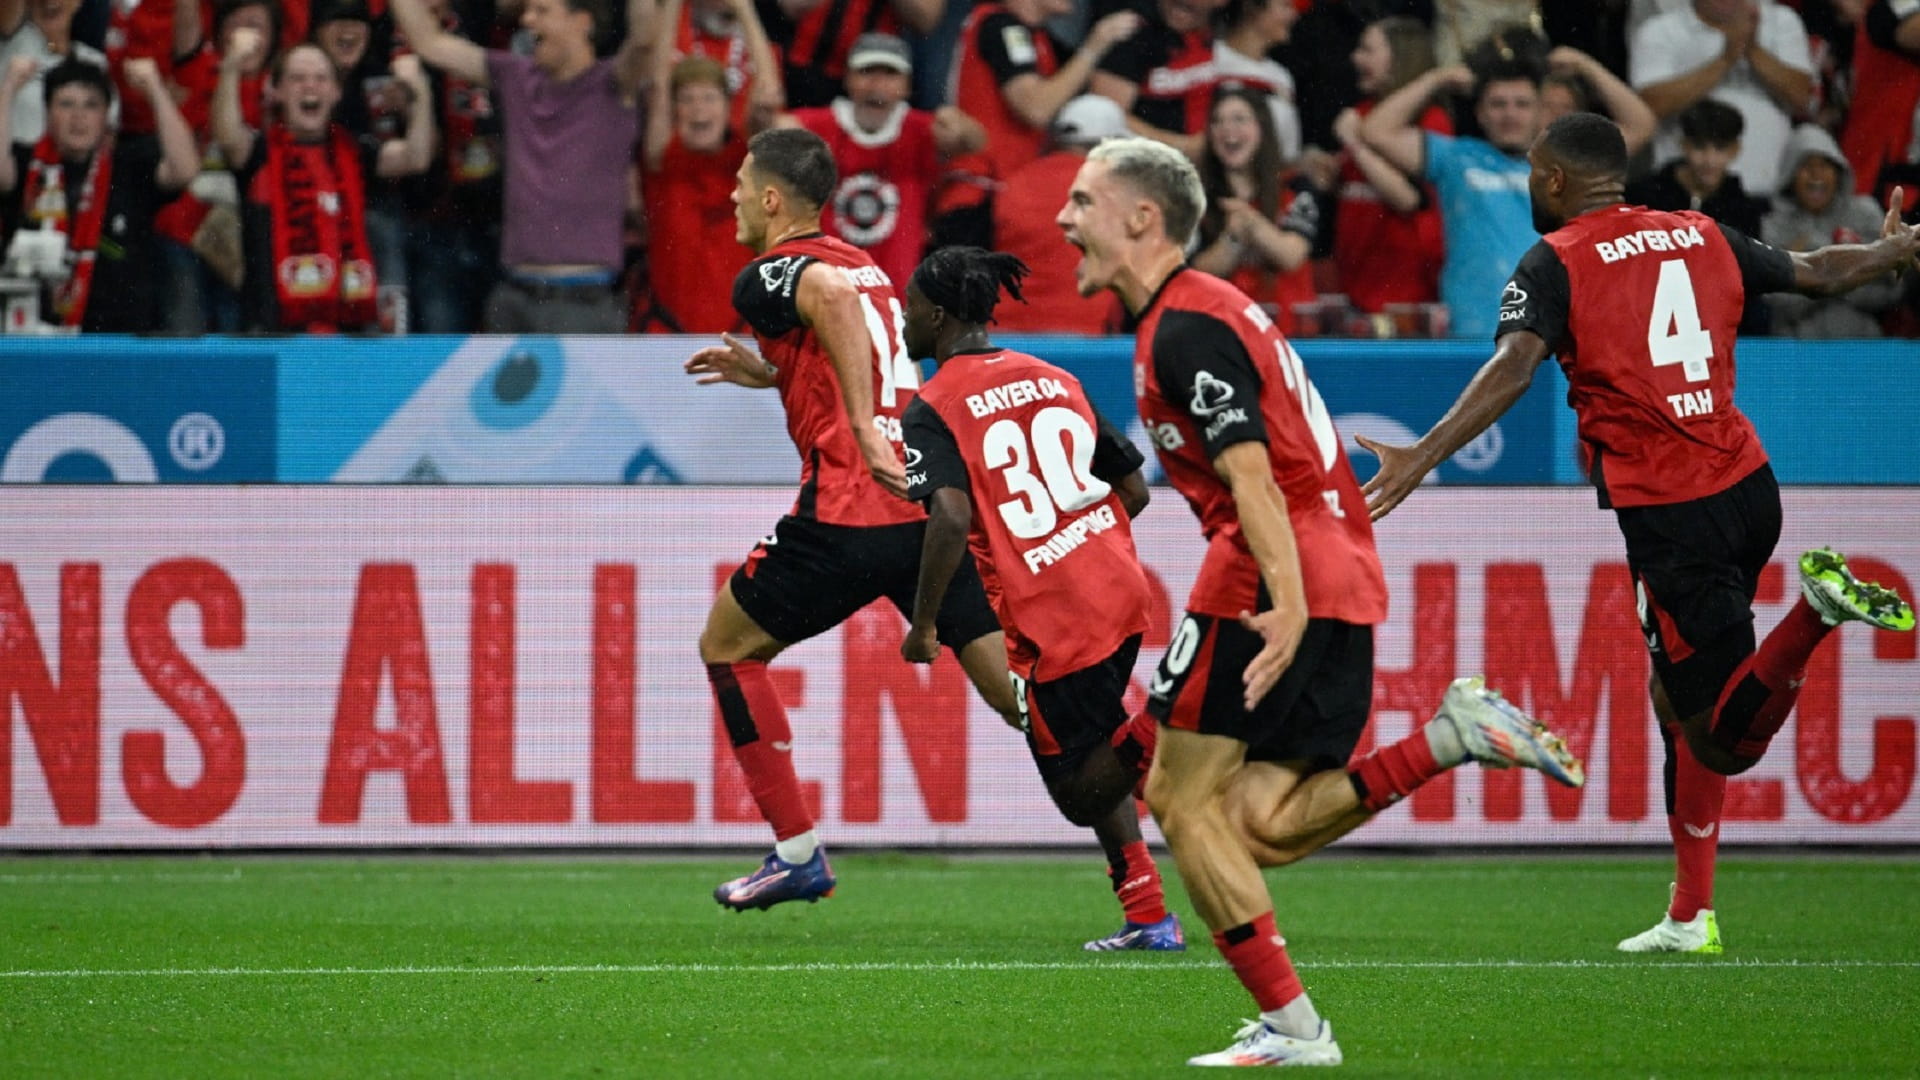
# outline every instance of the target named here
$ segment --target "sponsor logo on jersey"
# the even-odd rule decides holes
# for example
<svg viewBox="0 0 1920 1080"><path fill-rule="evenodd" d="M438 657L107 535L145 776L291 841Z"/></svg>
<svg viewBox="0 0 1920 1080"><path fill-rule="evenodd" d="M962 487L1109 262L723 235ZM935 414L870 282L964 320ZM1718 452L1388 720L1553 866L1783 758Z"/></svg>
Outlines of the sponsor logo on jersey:
<svg viewBox="0 0 1920 1080"><path fill-rule="evenodd" d="M1182 68L1156 67L1149 72L1145 85L1147 93L1152 96L1167 97L1182 95L1196 88L1210 85L1218 79L1214 62L1210 59L1202 63Z"/></svg>
<svg viewBox="0 0 1920 1080"><path fill-rule="evenodd" d="M1501 322L1521 320L1527 316L1526 306L1530 295L1514 281L1510 280L1503 289L1499 318Z"/></svg>
<svg viewBox="0 0 1920 1080"><path fill-rule="evenodd" d="M1205 370L1200 370L1196 376L1193 395L1189 408L1194 415L1212 417L1227 407L1234 397L1234 390L1232 385L1213 376Z"/></svg>
<svg viewBox="0 0 1920 1080"><path fill-rule="evenodd" d="M1149 434L1153 442L1162 449L1170 452L1180 450L1185 444L1184 436L1174 423L1168 422L1149 426Z"/></svg>
<svg viewBox="0 0 1920 1080"><path fill-rule="evenodd" d="M759 263L758 270L766 293L786 297L793 295L799 273L809 260L803 256L784 256Z"/></svg>
<svg viewBox="0 0 1920 1080"><path fill-rule="evenodd" d="M904 448L904 454L903 463L905 468L910 469L918 468L923 459L923 453L909 445Z"/></svg>

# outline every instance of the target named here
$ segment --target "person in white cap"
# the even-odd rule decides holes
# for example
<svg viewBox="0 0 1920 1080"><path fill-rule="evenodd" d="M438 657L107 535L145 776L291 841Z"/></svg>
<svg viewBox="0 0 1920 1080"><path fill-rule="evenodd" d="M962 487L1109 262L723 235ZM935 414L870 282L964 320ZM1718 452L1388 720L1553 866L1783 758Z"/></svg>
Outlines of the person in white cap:
<svg viewBox="0 0 1920 1080"><path fill-rule="evenodd" d="M903 283L919 261L925 246L929 200L944 171L944 161L954 155L977 151L985 147L985 131L978 122L951 105L933 111L914 109L906 101L911 88L912 58L906 42L890 34L869 33L857 38L849 54L845 94L826 107L794 110L775 125L808 129L828 142L841 178L822 216L825 231L867 251L895 283Z"/></svg>
<svg viewBox="0 0 1920 1080"><path fill-rule="evenodd" d="M1028 303L1000 305L995 314L996 327L1007 332L1055 332L1097 335L1115 331L1121 324L1121 311L1112 295L1081 297L1074 278L1080 252L1063 242L1053 216L1063 202L1088 151L1103 139L1129 134L1124 110L1110 98L1086 93L1065 103L1050 126L1050 150L1010 174L1000 187L993 202L993 247L1018 257L1032 269L1023 286Z"/></svg>

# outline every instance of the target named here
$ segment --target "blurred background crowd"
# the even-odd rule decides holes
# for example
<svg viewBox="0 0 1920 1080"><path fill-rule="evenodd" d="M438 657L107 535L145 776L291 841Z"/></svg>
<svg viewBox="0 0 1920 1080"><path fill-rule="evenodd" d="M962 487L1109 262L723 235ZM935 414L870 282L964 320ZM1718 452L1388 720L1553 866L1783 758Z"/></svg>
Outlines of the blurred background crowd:
<svg viewBox="0 0 1920 1080"><path fill-rule="evenodd" d="M0 0L0 213L4 213L6 326L10 332L715 332L738 328L730 284L752 254L735 241L731 198L748 136L771 125L805 126L828 140L841 169L824 227L868 250L898 283L931 246L968 242L1015 252L1035 268L1026 303L1000 307L1009 330L1099 334L1121 326L1112 300L1073 294L1074 252L1053 222L1085 151L1103 137L1132 131L1178 146L1196 161L1211 198L1189 255L1196 268L1234 280L1297 336L1489 336L1510 269L1537 237L1528 208L1526 149L1545 124L1568 110L1598 110L1620 123L1637 158L1630 202L1695 210L1790 250L1874 236L1896 187L1910 221L1920 198L1920 0L881 0L419 0ZM1833 300L1778 299L1751 307L1745 333L1807 337L1920 336L1920 289L1912 273Z"/></svg>

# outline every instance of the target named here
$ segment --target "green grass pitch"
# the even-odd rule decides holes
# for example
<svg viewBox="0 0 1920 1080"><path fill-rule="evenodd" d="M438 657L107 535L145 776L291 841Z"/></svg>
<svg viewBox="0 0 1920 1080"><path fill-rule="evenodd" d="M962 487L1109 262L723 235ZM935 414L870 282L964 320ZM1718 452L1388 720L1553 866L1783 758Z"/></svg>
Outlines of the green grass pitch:
<svg viewBox="0 0 1920 1080"><path fill-rule="evenodd" d="M1119 923L1097 855L996 858L848 854L835 858L841 889L830 901L738 915L718 909L709 890L753 860L439 857L0 858L0 1077L555 1076L726 1077L1141 1077L1185 1075L1185 1056L1224 1047L1251 1008L1168 875L1193 946L1187 954L1084 954L1079 944ZM1913 1076L1920 1044L1920 861L1909 856L1777 857L1731 855L1721 864L1718 903L1729 952L1723 958L1631 958L1612 946L1658 917L1670 874L1666 858L1325 856L1269 875L1293 957L1357 1076Z"/></svg>

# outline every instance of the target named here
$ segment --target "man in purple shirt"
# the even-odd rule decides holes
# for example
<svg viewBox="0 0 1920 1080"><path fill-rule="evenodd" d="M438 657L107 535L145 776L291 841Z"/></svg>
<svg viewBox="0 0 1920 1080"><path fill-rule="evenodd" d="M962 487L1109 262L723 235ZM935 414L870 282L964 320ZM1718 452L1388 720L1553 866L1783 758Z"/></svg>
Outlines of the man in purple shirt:
<svg viewBox="0 0 1920 1080"><path fill-rule="evenodd" d="M427 63L467 82L490 86L504 126L505 190L501 245L502 281L488 298L483 325L488 332L621 332L626 325L626 306L613 292L623 262L622 225L628 202L627 175L641 127L640 94L655 43L657 0L627 0L628 34L616 56L597 60L594 39L609 21L603 0L528 0L520 21L534 43L531 57L484 48L444 30L422 0L393 0L393 13L408 43Z"/></svg>

